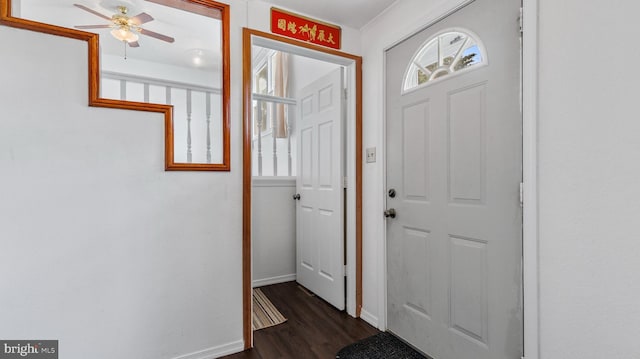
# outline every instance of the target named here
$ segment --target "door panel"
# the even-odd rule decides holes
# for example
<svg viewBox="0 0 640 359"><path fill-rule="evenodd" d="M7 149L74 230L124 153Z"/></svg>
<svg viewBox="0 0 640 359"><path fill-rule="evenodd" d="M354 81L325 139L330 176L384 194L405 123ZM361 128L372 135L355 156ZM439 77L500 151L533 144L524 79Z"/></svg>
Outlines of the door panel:
<svg viewBox="0 0 640 359"><path fill-rule="evenodd" d="M521 118L519 108L519 35L517 29L520 2L508 0L477 0L396 46L386 52L386 132L387 186L396 190L396 197L387 196L387 208L395 208L397 216L387 220L387 237L388 329L434 359L518 359L522 356L521 275L521 211L518 200L521 177ZM449 31L463 31L475 37L487 63L444 77L403 94L403 77L415 53L431 39ZM438 43L443 52L425 53L441 65L446 65L446 52L453 53L453 59L464 57L464 52L450 50L458 39L444 36ZM424 66L422 76L432 70Z"/></svg>
<svg viewBox="0 0 640 359"><path fill-rule="evenodd" d="M303 236L298 238L297 243L297 253L299 268L297 269L298 277L303 276L306 271L314 272L315 268L316 258L314 249L315 245L313 235ZM299 231L303 233L311 232L311 228L310 228L314 218L313 213L313 208L309 206L302 206L302 204L297 212Z"/></svg>
<svg viewBox="0 0 640 359"><path fill-rule="evenodd" d="M447 116L448 120L449 162L450 173L449 178L449 199L450 203L472 204L481 205L484 199L485 158L484 154L485 132L485 92L486 84L481 84L457 91L449 95L448 102L449 103Z"/></svg>
<svg viewBox="0 0 640 359"><path fill-rule="evenodd" d="M432 309L431 297L432 285L430 276L431 272L429 268L431 261L425 260L432 250L428 231L404 228L403 232L404 236L403 241L403 256L406 260L403 263L403 268L405 273L410 273L403 288L406 294L406 301L405 306L409 309L423 315L428 320L431 315Z"/></svg>
<svg viewBox="0 0 640 359"><path fill-rule="evenodd" d="M402 141L403 145L403 170L404 174L403 178L405 198L423 202L428 201L429 185L429 124L429 102L422 102L417 104L412 104L404 108L402 117L403 125Z"/></svg>
<svg viewBox="0 0 640 359"><path fill-rule="evenodd" d="M343 171L343 117L343 99L342 95L343 71L339 68L309 85L301 91L299 105L300 110L296 128L298 143L298 166L301 170L297 182L297 190L301 197L297 206L297 281L302 285L342 311L345 307L344 268L343 195L342 181Z"/></svg>
<svg viewBox="0 0 640 359"><path fill-rule="evenodd" d="M487 243L482 240L450 236L451 264L451 301L450 305L451 311L451 327L461 334L487 344L487 277L486 269L487 265L486 254Z"/></svg>
<svg viewBox="0 0 640 359"><path fill-rule="evenodd" d="M313 128L309 127L301 130L297 137L299 142L298 145L299 148L298 153L301 165L298 168L300 169L297 181L299 185L305 188L313 188L313 165L314 161L313 154Z"/></svg>

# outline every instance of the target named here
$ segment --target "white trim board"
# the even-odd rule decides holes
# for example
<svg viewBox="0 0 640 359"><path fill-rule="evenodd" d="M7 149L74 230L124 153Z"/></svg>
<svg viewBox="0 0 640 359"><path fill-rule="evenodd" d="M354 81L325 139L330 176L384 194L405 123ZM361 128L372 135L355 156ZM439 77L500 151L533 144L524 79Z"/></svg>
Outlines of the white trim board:
<svg viewBox="0 0 640 359"><path fill-rule="evenodd" d="M269 285L287 282L294 281L296 280L296 273L291 274L278 276L260 279L254 279L252 282L252 287L255 288Z"/></svg>
<svg viewBox="0 0 640 359"><path fill-rule="evenodd" d="M522 76L523 106L523 235L523 292L524 340L524 358L529 359L538 359L540 354L539 292L538 227L538 157L538 134L537 130L538 122L538 0L523 0L523 72Z"/></svg>
<svg viewBox="0 0 640 359"><path fill-rule="evenodd" d="M225 344L207 349L173 358L176 359L212 359L221 357L227 355L238 353L244 350L244 341L242 340L237 341Z"/></svg>
<svg viewBox="0 0 640 359"><path fill-rule="evenodd" d="M361 319L373 326L377 328L379 323L378 318L366 310L367 309L362 308L361 311L360 319Z"/></svg>
<svg viewBox="0 0 640 359"><path fill-rule="evenodd" d="M280 176L276 177L262 176L254 176L252 180L252 187L296 187L296 177Z"/></svg>

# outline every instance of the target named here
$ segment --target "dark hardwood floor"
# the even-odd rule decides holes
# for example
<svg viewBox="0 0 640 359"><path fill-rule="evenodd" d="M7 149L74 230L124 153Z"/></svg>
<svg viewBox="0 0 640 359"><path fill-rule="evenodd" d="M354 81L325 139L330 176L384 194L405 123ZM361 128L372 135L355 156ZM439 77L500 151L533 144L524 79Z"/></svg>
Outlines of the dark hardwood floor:
<svg viewBox="0 0 640 359"><path fill-rule="evenodd" d="M271 359L284 358L307 359L332 359L342 347L379 332L379 331L360 319L354 319L345 312L340 312L317 296L309 296L305 291L301 290L294 281L260 288L288 320L283 324L259 330L254 332L254 348L245 352L223 357L225 359Z"/></svg>

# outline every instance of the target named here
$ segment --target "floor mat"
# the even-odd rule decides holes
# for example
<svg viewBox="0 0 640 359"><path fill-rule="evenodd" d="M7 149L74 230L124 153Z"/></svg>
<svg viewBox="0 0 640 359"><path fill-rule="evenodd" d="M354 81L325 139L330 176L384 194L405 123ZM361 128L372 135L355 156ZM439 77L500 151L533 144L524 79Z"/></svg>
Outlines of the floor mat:
<svg viewBox="0 0 640 359"><path fill-rule="evenodd" d="M279 311L259 288L255 288L253 291L253 314L252 316L253 330L257 330L269 327L283 323L287 320Z"/></svg>
<svg viewBox="0 0 640 359"><path fill-rule="evenodd" d="M429 359L418 352L391 334L382 332L347 346L340 350L336 356L339 359Z"/></svg>

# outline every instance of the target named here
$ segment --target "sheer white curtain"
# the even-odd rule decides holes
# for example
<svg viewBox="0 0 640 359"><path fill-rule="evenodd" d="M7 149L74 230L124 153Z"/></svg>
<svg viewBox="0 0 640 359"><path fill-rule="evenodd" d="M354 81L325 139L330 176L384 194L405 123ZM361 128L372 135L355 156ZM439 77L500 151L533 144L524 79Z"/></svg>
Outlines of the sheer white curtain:
<svg viewBox="0 0 640 359"><path fill-rule="evenodd" d="M274 96L283 97L288 97L289 93L289 54L281 52L277 52L274 56L273 62L274 90ZM274 127L274 133L276 138L287 138L289 134L287 132L286 115L287 107L283 104L276 104L276 115Z"/></svg>

